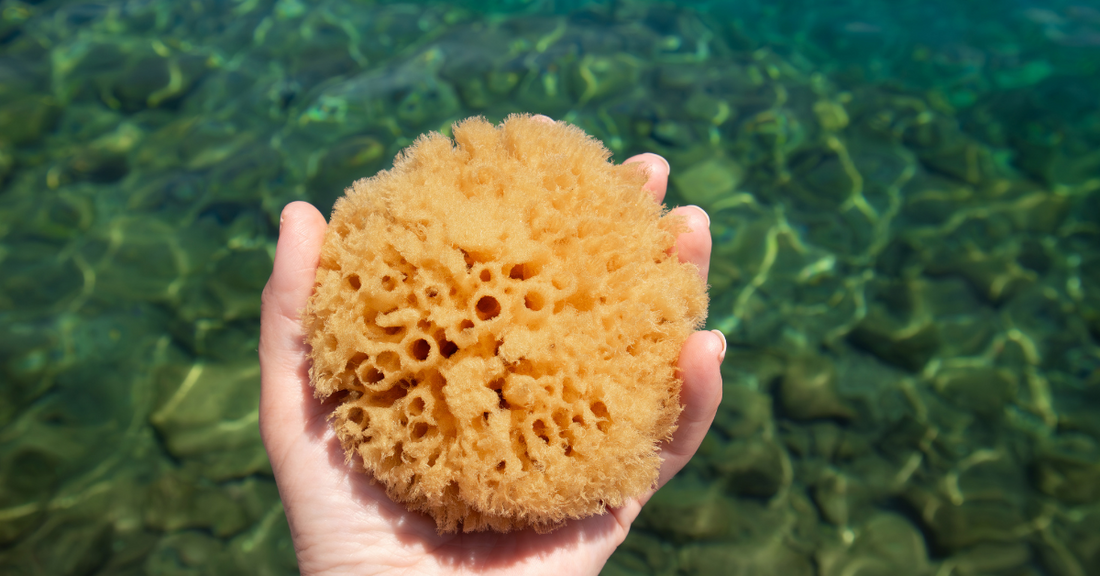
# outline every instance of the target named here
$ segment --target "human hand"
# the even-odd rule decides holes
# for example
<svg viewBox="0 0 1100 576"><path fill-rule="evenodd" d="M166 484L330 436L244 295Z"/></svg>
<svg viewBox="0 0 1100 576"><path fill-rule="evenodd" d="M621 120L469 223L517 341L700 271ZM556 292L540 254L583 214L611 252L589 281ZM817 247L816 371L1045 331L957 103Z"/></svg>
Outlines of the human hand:
<svg viewBox="0 0 1100 576"><path fill-rule="evenodd" d="M284 208L272 274L263 292L259 354L261 373L260 428L290 525L301 574L376 574L386 572L409 574L597 574L617 546L622 543L639 512L656 488L602 515L569 521L552 533L540 535L529 529L505 534L493 532L438 534L434 520L390 500L381 486L345 462L344 451L328 420L335 403L315 400L309 377L309 355L299 315L311 294L326 226L325 218L311 205L296 201ZM720 363L725 351L725 339L715 332L700 331L688 338L678 360L683 382L680 400L684 407L673 438L661 446L662 463L657 488L665 484L695 453L712 421L721 399ZM677 238L677 252L681 260L695 263L705 280L711 251L708 216L700 208L688 206L672 210L684 217L690 230ZM642 154L626 160L641 164L650 176L645 186L661 203L667 188L669 165L660 155Z"/></svg>

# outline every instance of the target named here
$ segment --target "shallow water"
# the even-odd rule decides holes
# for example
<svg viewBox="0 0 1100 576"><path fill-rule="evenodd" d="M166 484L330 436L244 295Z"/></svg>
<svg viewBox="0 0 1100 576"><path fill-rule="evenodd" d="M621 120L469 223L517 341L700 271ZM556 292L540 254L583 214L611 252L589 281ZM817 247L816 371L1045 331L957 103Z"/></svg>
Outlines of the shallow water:
<svg viewBox="0 0 1100 576"><path fill-rule="evenodd" d="M886 574L1100 575L1100 99L1100 5L1091 0L1053 2L843 1L696 2L680 6L635 0L432 4L279 0L63 2L0 1L0 574L287 574L297 572L288 530L256 428L258 295L270 271L279 211L290 200L306 199L326 212L348 182L380 170L419 134L476 113L497 121L513 111L539 112L577 124L606 143L617 159L652 150L672 162L670 202L703 205L712 217L711 326L727 334L724 402L697 458L648 504L605 574Z"/></svg>

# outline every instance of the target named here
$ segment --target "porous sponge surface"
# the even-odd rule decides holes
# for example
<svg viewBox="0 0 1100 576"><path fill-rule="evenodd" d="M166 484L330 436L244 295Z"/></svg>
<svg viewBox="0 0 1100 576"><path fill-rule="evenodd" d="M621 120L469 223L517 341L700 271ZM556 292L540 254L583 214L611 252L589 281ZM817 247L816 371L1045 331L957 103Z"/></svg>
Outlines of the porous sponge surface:
<svg viewBox="0 0 1100 576"><path fill-rule="evenodd" d="M678 399L681 382L675 368L681 345L706 316L706 289L694 265L678 262L673 243L683 225L642 189L647 176L635 166L614 166L602 144L566 123L541 123L527 116L513 116L497 127L477 117L454 126L454 142L439 134L424 135L398 157L392 169L355 183L335 206L324 243L315 288L303 319L312 356L311 378L318 398L342 394L332 422L349 459L356 454L393 499L432 516L441 532L532 528L547 532L567 519L597 514L649 489L658 480L658 443L671 436L681 408Z"/></svg>

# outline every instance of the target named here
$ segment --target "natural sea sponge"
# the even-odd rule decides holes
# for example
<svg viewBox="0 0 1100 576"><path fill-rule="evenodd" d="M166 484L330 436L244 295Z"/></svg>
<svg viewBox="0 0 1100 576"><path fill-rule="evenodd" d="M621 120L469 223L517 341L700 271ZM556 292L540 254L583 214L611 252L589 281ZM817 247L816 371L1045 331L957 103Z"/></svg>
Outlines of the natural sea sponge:
<svg viewBox="0 0 1100 576"><path fill-rule="evenodd" d="M350 461L355 454L395 500L433 516L440 532L532 528L547 532L568 519L597 514L651 488L659 473L658 443L670 437L681 409L676 361L684 341L706 316L706 290L695 265L680 262L674 251L675 235L685 230L681 220L666 213L643 186L647 176L636 166L614 166L605 147L575 127L516 115L497 127L477 117L454 126L454 142L439 134L424 135L396 159L393 169L356 182L335 206L323 246L315 288L303 318L312 357L311 378L318 398L341 394L332 422Z"/></svg>

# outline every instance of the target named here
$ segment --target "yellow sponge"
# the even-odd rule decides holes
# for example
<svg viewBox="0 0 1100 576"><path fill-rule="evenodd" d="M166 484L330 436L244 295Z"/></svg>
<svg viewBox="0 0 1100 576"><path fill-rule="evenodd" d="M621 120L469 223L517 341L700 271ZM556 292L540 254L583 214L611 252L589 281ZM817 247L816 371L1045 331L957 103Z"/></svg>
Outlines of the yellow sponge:
<svg viewBox="0 0 1100 576"><path fill-rule="evenodd" d="M706 316L706 290L695 266L677 260L673 245L684 224L666 213L643 187L646 177L637 166L614 166L602 145L573 126L515 115L497 127L477 117L454 126L454 142L437 133L422 136L396 159L393 169L356 182L335 205L304 322L313 362L310 374L318 398L342 395L332 421L350 461L356 454L393 499L432 516L440 532L521 529L551 530L566 520L600 513L650 489L659 475L658 443L672 435L680 410L676 361L684 341Z"/></svg>

